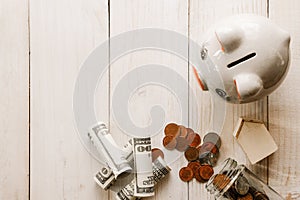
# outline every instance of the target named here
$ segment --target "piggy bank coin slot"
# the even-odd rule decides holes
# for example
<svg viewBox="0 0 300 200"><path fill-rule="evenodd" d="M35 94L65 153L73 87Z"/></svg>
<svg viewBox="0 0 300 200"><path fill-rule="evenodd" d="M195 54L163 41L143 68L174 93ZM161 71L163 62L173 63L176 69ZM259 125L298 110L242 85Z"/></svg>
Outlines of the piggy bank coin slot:
<svg viewBox="0 0 300 200"><path fill-rule="evenodd" d="M237 65L250 59L256 56L256 53L254 52L252 53L251 53L233 62L227 65L228 68L231 68Z"/></svg>

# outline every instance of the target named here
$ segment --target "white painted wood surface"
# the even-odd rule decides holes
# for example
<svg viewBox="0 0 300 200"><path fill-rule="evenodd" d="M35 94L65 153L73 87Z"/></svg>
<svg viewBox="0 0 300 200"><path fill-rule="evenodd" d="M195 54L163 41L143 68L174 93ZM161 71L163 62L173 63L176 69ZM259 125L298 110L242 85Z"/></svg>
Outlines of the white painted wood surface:
<svg viewBox="0 0 300 200"><path fill-rule="evenodd" d="M29 155L29 111L28 107L29 103L29 67L28 69L29 55L28 24L28 13L27 0L4 0L0 2L0 64L0 89L1 93L0 102L0 125L2 129L0 132L1 139L0 140L0 199L27 199L28 195Z"/></svg>
<svg viewBox="0 0 300 200"><path fill-rule="evenodd" d="M31 121L30 129L31 135L30 148L31 146L30 163L30 200L46 199L108 199L108 193L101 190L97 187L93 181L94 173L99 169L99 165L87 152L79 140L74 123L72 105L72 99L74 86L81 64L93 49L108 38L108 7L107 1L92 0L88 2L84 0L75 1L67 0L30 0L30 35L31 57L30 61L31 95L30 107Z"/></svg>
<svg viewBox="0 0 300 200"><path fill-rule="evenodd" d="M245 105L227 105L226 124L222 133L223 142L220 161L229 156L247 164L257 174L280 192L285 197L292 199L300 199L300 165L299 104L300 98L297 86L300 81L298 77L300 22L299 2L295 0L231 0L226 2L219 0L129 0L125 1L119 0L0 0L1 48L0 60L1 74L0 87L3 95L0 99L1 116L0 165L0 199L68 199L72 200L93 199L115 199L115 193L102 191L93 181L93 175L102 165L93 159L80 142L73 119L72 98L74 86L81 64L94 48L110 37L138 28L162 28L176 31L199 43L202 33L213 23L223 17L241 13L255 13L259 15L267 16L292 34L291 62L290 71L284 84L273 94L261 101ZM122 79L140 66L148 64L160 64L169 67L182 76L183 80L191 84L191 88L180 94L186 96L186 103L192 98L191 93L195 93L198 100L198 105L179 102L172 92L154 84L144 86L133 92L128 102L128 111L133 122L138 126L148 126L151 122L150 109L158 103L166 113L165 122L174 121L195 129L202 137L209 128L211 109L210 95L200 90L187 63L175 56L163 51L151 50L140 50L121 57L114 62L100 83L95 95L95 103L101 100L101 104L94 104L99 118L109 124L112 134L120 145L126 143L129 136L125 134L114 117L111 104L115 90ZM233 140L232 133L239 116L250 117L263 120L269 124L270 131L280 148L275 154L254 166L250 166L238 144ZM188 184L181 182L178 177L178 170L187 163L182 156L170 165L172 169L170 176L157 186L156 196L149 199L212 199L205 190L204 185L198 183L194 180ZM160 132L153 137L154 146L160 146L162 133ZM182 116L180 108L188 110L187 116ZM188 44L184 48L188 54Z"/></svg>
<svg viewBox="0 0 300 200"><path fill-rule="evenodd" d="M300 71L298 67L300 63L300 34L299 30L300 20L298 16L300 15L300 2L295 0L283 2L276 0L274 1L270 1L270 18L286 30L291 34L291 62L289 74L283 84L275 93L270 95L269 102L269 111L270 109L269 119L270 131L273 133L275 140L279 146L279 150L269 159L269 183L286 196L288 196L294 199L300 199L300 191L299 187L300 175L300 150L299 146L300 142L300 120L299 116L300 102L299 90L298 86L300 82L299 75Z"/></svg>

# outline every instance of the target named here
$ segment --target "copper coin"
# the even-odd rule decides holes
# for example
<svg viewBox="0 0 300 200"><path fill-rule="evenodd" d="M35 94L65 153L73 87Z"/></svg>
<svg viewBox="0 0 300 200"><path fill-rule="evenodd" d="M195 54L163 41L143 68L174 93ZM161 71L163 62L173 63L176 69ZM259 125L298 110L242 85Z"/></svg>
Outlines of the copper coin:
<svg viewBox="0 0 300 200"><path fill-rule="evenodd" d="M194 174L195 179L199 182L202 183L206 182L205 179L204 181L200 175L200 171L199 170L201 166L197 168Z"/></svg>
<svg viewBox="0 0 300 200"><path fill-rule="evenodd" d="M213 179L213 183L218 190L222 190L229 184L231 180L227 175L223 174L217 174Z"/></svg>
<svg viewBox="0 0 300 200"><path fill-rule="evenodd" d="M181 137L179 137L175 140L177 140L177 144L175 148L179 151L182 152L183 152L188 148L188 144L186 139Z"/></svg>
<svg viewBox="0 0 300 200"><path fill-rule="evenodd" d="M152 151L152 163L154 161L159 157L164 158L164 154L162 150L158 148L153 148Z"/></svg>
<svg viewBox="0 0 300 200"><path fill-rule="evenodd" d="M197 133L191 132L189 134L189 131L186 138L187 140L189 145L192 143L196 134Z"/></svg>
<svg viewBox="0 0 300 200"><path fill-rule="evenodd" d="M179 133L178 137L186 138L187 136L187 132L188 134L187 129L187 128L182 125L180 125L179 128Z"/></svg>
<svg viewBox="0 0 300 200"><path fill-rule="evenodd" d="M210 132L206 134L203 139L203 143L210 142L214 144L218 147L219 150L221 146L221 141L220 136L216 133L212 132Z"/></svg>
<svg viewBox="0 0 300 200"><path fill-rule="evenodd" d="M199 162L197 161L191 161L193 162L189 162L187 166L193 170L194 174L195 177L196 171L200 166L201 166Z"/></svg>
<svg viewBox="0 0 300 200"><path fill-rule="evenodd" d="M188 147L184 154L186 159L189 161L193 161L198 159L199 155L199 151L194 147Z"/></svg>
<svg viewBox="0 0 300 200"><path fill-rule="evenodd" d="M191 147L198 147L201 143L201 138L199 134L195 133L193 140L190 144Z"/></svg>
<svg viewBox="0 0 300 200"><path fill-rule="evenodd" d="M213 166L207 165L204 165L200 166L199 170L199 174L201 178L205 181L209 180L214 173L214 171L212 167Z"/></svg>
<svg viewBox="0 0 300 200"><path fill-rule="evenodd" d="M163 140L163 145L166 149L171 150L175 149L176 145L177 145L177 141L174 137L170 136L165 136Z"/></svg>
<svg viewBox="0 0 300 200"><path fill-rule="evenodd" d="M253 196L249 193L244 196L240 196L236 199L239 200L253 200Z"/></svg>
<svg viewBox="0 0 300 200"><path fill-rule="evenodd" d="M197 148L199 152L199 154L202 146L203 145L199 145Z"/></svg>
<svg viewBox="0 0 300 200"><path fill-rule="evenodd" d="M186 128L187 132L187 134L195 133L194 132L194 130L190 128Z"/></svg>
<svg viewBox="0 0 300 200"><path fill-rule="evenodd" d="M210 152L217 155L219 154L219 150L217 146L211 142L204 142L206 143L202 144L199 152L202 153L209 151Z"/></svg>
<svg viewBox="0 0 300 200"><path fill-rule="evenodd" d="M194 176L192 169L188 167L184 167L180 169L179 174L180 179L185 182L188 182L192 180Z"/></svg>
<svg viewBox="0 0 300 200"><path fill-rule="evenodd" d="M177 124L173 123L168 123L170 124L167 124L164 130L165 135L167 136L171 136L176 137L178 135L179 131L179 126Z"/></svg>

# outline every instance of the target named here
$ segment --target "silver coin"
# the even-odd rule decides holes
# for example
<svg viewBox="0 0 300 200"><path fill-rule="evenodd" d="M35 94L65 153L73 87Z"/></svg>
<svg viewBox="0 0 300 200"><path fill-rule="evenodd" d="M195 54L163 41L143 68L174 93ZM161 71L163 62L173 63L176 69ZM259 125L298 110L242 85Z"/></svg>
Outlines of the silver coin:
<svg viewBox="0 0 300 200"><path fill-rule="evenodd" d="M241 195L246 195L249 191L249 184L246 178L242 176L239 176L236 181L234 186L237 193Z"/></svg>
<svg viewBox="0 0 300 200"><path fill-rule="evenodd" d="M221 141L220 136L216 133L212 132L210 132L206 134L203 139L203 143L208 142L210 142L216 145L219 150L221 146Z"/></svg>

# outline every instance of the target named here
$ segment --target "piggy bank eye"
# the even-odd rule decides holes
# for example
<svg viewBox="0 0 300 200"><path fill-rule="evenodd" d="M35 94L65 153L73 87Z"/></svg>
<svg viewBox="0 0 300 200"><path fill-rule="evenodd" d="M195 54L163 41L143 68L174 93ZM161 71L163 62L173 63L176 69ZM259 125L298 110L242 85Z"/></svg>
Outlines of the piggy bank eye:
<svg viewBox="0 0 300 200"><path fill-rule="evenodd" d="M227 65L228 68L231 68L237 65L250 59L256 56L256 53L254 52L252 53L251 53L235 61L234 61Z"/></svg>
<svg viewBox="0 0 300 200"><path fill-rule="evenodd" d="M220 97L225 98L227 94L226 93L224 90L218 88L214 90L216 91L216 92Z"/></svg>
<svg viewBox="0 0 300 200"><path fill-rule="evenodd" d="M206 47L204 46L203 45L200 51L200 55L202 60L205 60L207 57L208 51Z"/></svg>

